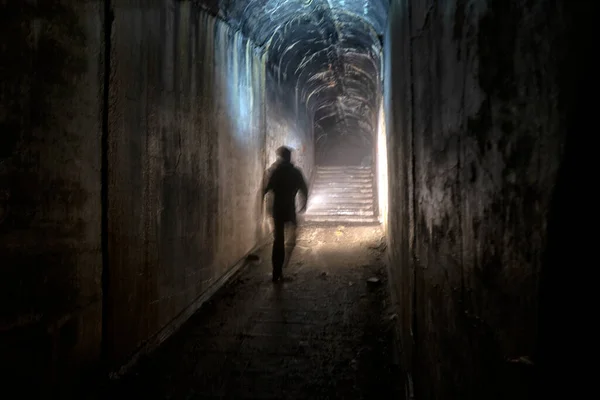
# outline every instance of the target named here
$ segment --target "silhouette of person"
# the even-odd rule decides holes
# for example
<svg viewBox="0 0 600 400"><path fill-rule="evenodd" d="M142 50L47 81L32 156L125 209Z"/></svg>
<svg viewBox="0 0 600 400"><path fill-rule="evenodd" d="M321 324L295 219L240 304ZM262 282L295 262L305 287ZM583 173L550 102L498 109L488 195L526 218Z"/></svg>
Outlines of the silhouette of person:
<svg viewBox="0 0 600 400"><path fill-rule="evenodd" d="M272 253L273 281L274 283L282 278L282 270L285 259L285 228L286 224L291 223L295 229L297 224L296 215L296 196L299 190L304 198L304 203L299 212L305 212L308 198L308 190L307 185L302 173L291 161L291 150L284 146L277 149L278 160L271 166L267 172L266 184L263 193L263 199L269 192L273 192L273 200L271 212L274 224L274 240Z"/></svg>

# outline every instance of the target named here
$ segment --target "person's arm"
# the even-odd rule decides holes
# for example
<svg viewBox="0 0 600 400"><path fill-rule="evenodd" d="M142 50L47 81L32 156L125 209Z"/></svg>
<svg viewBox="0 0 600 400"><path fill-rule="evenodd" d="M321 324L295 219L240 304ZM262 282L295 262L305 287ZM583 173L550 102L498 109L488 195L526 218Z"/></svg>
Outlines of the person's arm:
<svg viewBox="0 0 600 400"><path fill-rule="evenodd" d="M306 182L302 173L298 170L299 187L299 191L300 191L304 198L304 203L302 209L301 207L301 211L305 211L307 207L308 199L308 188Z"/></svg>
<svg viewBox="0 0 600 400"><path fill-rule="evenodd" d="M272 190L272 171L270 168L265 174L263 191L262 195L263 199L267 194L268 192Z"/></svg>

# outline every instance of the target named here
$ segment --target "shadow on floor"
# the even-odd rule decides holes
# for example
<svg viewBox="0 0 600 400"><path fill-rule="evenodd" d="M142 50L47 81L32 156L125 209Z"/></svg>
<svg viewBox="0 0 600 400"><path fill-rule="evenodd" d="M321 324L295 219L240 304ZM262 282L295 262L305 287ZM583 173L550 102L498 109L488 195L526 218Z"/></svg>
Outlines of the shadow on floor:
<svg viewBox="0 0 600 400"><path fill-rule="evenodd" d="M138 397L148 399L377 399L402 399L401 375L393 361L391 321L384 264L380 247L381 233L379 227L366 227L304 227L299 229L293 256L284 270L285 281L277 284L271 283L270 247L263 248L258 254L261 261L253 263L198 311L181 329L149 357L143 360L125 377L112 383L100 397L114 399ZM379 282L367 283L368 278L377 278Z"/></svg>

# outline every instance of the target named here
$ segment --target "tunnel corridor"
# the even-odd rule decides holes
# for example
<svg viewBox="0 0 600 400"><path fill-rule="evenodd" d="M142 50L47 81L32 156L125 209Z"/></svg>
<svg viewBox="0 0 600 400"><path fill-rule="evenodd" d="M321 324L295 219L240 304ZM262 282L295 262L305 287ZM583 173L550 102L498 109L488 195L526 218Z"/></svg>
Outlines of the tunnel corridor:
<svg viewBox="0 0 600 400"><path fill-rule="evenodd" d="M386 288L386 277L383 256L384 244L381 229L376 226L331 227L301 226L294 246L288 246L290 258L284 269L284 282L276 285L271 284L270 246L260 249L247 267L220 291L152 355L141 360L122 378L114 381L90 399L129 399L134 396L149 399L181 398L210 399L260 399L345 398L359 399L380 398L404 399L404 387L393 351L393 328L394 315Z"/></svg>
<svg viewBox="0 0 600 400"><path fill-rule="evenodd" d="M576 392L560 359L572 360L580 321L566 312L556 323L556 309L581 309L583 291L568 269L585 263L595 245L583 246L591 207L580 204L587 159L589 126L595 126L593 96L594 0L91 0L3 1L0 5L0 370L4 390L35 398L270 398L531 399ZM284 283L275 285L268 279L272 230L262 193L265 173L276 160L276 149L284 144L293 150L292 160L309 182L308 210L301 218L297 242L288 255Z"/></svg>

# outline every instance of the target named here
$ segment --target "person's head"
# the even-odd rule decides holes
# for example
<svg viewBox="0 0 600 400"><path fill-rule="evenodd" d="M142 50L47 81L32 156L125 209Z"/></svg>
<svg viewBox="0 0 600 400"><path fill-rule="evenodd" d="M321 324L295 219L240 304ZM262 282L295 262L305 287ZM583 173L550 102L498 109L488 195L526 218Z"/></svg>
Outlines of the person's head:
<svg viewBox="0 0 600 400"><path fill-rule="evenodd" d="M289 162L291 162L291 149L285 146L282 146L278 148L276 152L277 156L284 161Z"/></svg>

